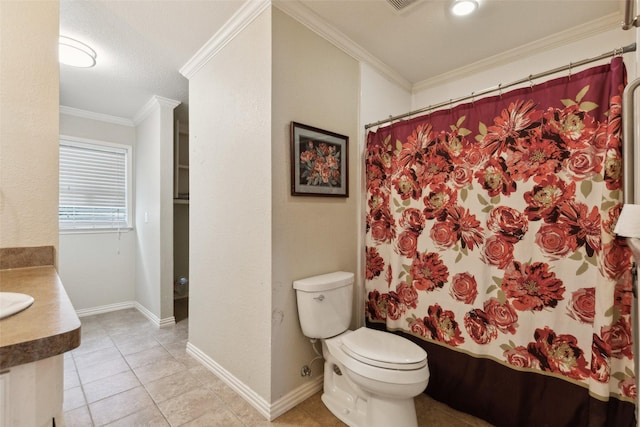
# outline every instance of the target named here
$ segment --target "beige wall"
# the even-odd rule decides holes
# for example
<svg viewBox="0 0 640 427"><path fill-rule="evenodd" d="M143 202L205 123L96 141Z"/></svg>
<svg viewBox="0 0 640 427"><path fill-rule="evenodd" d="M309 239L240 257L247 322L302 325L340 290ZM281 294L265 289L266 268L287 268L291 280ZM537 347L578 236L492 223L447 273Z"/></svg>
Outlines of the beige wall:
<svg viewBox="0 0 640 427"><path fill-rule="evenodd" d="M0 247L15 247L51 245L58 249L58 139L59 67L57 53L59 18L59 1L28 1L14 2L0 1Z"/></svg>
<svg viewBox="0 0 640 427"><path fill-rule="evenodd" d="M298 389L315 380L322 371L322 363L315 363L313 378L301 378L300 369L315 357L308 339L301 333L292 281L303 277L339 270L355 272L357 284L361 281L357 269L358 249L359 165L358 142L359 66L357 61L275 8L270 8L244 29L190 79L190 343L212 360L214 364L256 393L273 414ZM350 198L294 197L290 195L289 125L292 120L349 136Z"/></svg>
<svg viewBox="0 0 640 427"><path fill-rule="evenodd" d="M292 390L313 379L322 372L322 361L314 363L312 367L314 375L311 379L300 377L300 369L315 357L310 342L301 332L292 282L297 279L340 270L356 273L356 284L360 283L357 261L358 255L359 173L358 126L359 72L358 62L278 9L273 10L273 38L272 165L272 230L273 266L272 299L272 401L276 400ZM290 196L290 146L289 125L291 120L348 136L349 140L349 198ZM354 304L360 312L363 306L354 298Z"/></svg>
<svg viewBox="0 0 640 427"><path fill-rule="evenodd" d="M226 45L189 80L190 111L190 257L189 342L267 402L270 398L271 368L271 230L271 10L267 9Z"/></svg>

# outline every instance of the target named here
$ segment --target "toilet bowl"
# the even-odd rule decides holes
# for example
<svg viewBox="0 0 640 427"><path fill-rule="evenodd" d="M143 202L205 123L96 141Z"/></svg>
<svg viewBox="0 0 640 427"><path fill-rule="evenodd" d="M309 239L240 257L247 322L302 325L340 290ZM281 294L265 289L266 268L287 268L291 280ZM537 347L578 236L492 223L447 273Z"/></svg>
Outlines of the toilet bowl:
<svg viewBox="0 0 640 427"><path fill-rule="evenodd" d="M417 427L417 420L413 398L425 390L428 383L429 375L426 352L416 344L407 339L391 333L361 327L355 331L347 330L351 319L353 273L336 272L294 281L302 332L309 338L322 340L322 349L325 362L322 401L335 416L351 427Z"/></svg>
<svg viewBox="0 0 640 427"><path fill-rule="evenodd" d="M325 358L324 388L322 399L325 404L337 417L350 426L383 427L381 426L416 427L417 421L413 398L425 390L428 383L429 374L426 352L410 341L394 334L363 328L352 331L347 331L340 335L323 341L323 354Z"/></svg>

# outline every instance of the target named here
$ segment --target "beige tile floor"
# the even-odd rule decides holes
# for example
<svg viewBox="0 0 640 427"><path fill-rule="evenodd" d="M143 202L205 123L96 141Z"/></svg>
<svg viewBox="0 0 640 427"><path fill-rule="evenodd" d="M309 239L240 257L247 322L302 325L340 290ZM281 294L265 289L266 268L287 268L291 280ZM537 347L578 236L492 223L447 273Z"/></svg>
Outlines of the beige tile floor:
<svg viewBox="0 0 640 427"><path fill-rule="evenodd" d="M322 405L319 392L270 423L222 381L192 358L185 351L188 335L188 319L181 320L173 327L158 329L134 308L82 318L82 345L65 356L64 414L66 426L203 426L246 427L274 425L283 426L345 426ZM452 409L422 394L415 399L420 426L443 427L489 427L488 423Z"/></svg>

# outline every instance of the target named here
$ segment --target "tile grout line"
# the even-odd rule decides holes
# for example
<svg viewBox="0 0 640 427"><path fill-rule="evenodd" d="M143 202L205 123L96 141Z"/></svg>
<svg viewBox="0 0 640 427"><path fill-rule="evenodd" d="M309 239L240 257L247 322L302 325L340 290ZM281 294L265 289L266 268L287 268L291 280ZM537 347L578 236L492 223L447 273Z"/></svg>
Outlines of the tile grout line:
<svg viewBox="0 0 640 427"><path fill-rule="evenodd" d="M166 421L167 425L171 426L171 424L165 413L161 409L156 401L150 394L147 388L147 385L143 383L141 379L138 377L133 368L129 365L133 373L138 379L145 390L149 396L157 410L162 416L165 421ZM167 352L175 361L175 357L163 346L161 342L158 341L156 335L152 338L163 348L164 348ZM129 364L129 363L125 357L125 361Z"/></svg>
<svg viewBox="0 0 640 427"><path fill-rule="evenodd" d="M140 378L136 373L134 369L120 347L111 335L111 332L105 327L107 334L114 344L118 352L128 367L129 371L138 381L146 393L157 410L162 416L169 426L171 425L165 414L162 412L153 398L149 393L147 388ZM109 423L112 423L125 418L143 410L147 408L147 407L139 409L131 414L127 414L115 420L113 420ZM116 393L116 395L122 393L122 392ZM153 337L156 342L160 343ZM104 399L111 397L113 396L109 396Z"/></svg>
<svg viewBox="0 0 640 427"><path fill-rule="evenodd" d="M78 370L78 367L75 360L75 355L72 353L71 355L76 372L76 374L78 377L79 386L80 386L85 404L86 409L92 424L92 427L95 427L95 423L89 404L84 388L84 384ZM64 412L63 415L64 417Z"/></svg>
<svg viewBox="0 0 640 427"><path fill-rule="evenodd" d="M105 331L106 335L111 341L113 345L128 367L128 371L135 377L143 388L158 411L163 416L169 425L169 423L164 414L160 410L155 401L149 394L148 391L140 379L136 374L131 365L116 342L113 340L112 333L106 325L103 325L99 319L98 322L103 330ZM93 412L91 411L91 407L85 392L84 384L78 373L78 375L80 384L86 406L93 426L95 427L96 423L93 417ZM124 390L124 391L99 399L90 403L93 404L129 390ZM111 421L107 424L112 423L131 415L133 414L127 414L122 417ZM75 362L75 357L72 353L75 368L77 373L77 365ZM147 408L146 407L134 412L135 413ZM99 379L95 381L100 381L104 379Z"/></svg>

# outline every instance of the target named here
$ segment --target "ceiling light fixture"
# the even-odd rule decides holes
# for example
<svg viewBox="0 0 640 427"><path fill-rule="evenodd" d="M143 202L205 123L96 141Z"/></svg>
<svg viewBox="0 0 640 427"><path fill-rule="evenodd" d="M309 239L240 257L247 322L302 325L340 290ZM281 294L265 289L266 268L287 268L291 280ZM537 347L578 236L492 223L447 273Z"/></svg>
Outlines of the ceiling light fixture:
<svg viewBox="0 0 640 427"><path fill-rule="evenodd" d="M474 12L478 7L478 2L475 0L453 0L451 4L450 9L451 13L457 16L465 16L470 14Z"/></svg>
<svg viewBox="0 0 640 427"><path fill-rule="evenodd" d="M87 68L95 66L97 54L93 49L86 44L72 38L64 36L59 36L59 62L68 65L76 67Z"/></svg>

